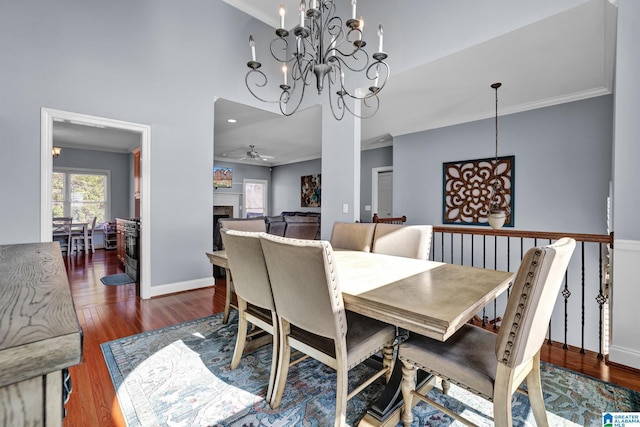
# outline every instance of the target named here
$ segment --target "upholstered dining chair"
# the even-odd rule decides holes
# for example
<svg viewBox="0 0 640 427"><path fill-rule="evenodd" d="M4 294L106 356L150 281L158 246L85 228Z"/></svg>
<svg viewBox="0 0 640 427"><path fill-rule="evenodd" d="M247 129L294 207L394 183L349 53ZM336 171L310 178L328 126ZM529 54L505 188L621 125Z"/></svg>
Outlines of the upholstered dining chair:
<svg viewBox="0 0 640 427"><path fill-rule="evenodd" d="M373 239L372 252L381 254L392 255L425 260L429 259L432 236L432 225L405 225L378 223L376 225Z"/></svg>
<svg viewBox="0 0 640 427"><path fill-rule="evenodd" d="M244 220L220 218L217 226L221 229L255 232L266 232L266 225L264 219ZM233 279L231 269L227 269L226 274L226 288L225 303L223 319L223 323L227 324L229 317L231 308L234 307L232 303L232 297L234 290ZM224 244L222 246L224 249Z"/></svg>
<svg viewBox="0 0 640 427"><path fill-rule="evenodd" d="M253 339L252 343L259 345L265 342L259 335L271 334L267 336L273 343L272 359L269 383L265 399L270 404L276 373L278 352L277 347L278 326L272 292L261 244L259 237L260 233L229 230L222 228L221 234L230 268L234 273L234 285L237 299L238 317L238 330L235 348L230 367L234 371L239 365L248 339ZM257 327L248 333L249 323Z"/></svg>
<svg viewBox="0 0 640 427"><path fill-rule="evenodd" d="M374 234L375 224L371 223L355 223L335 222L333 226L330 241L333 248L338 249L343 249L359 251L370 252Z"/></svg>
<svg viewBox="0 0 640 427"><path fill-rule="evenodd" d="M394 326L345 310L332 247L329 242L318 240L302 240L262 234L260 238L271 282L277 315L280 322L279 333L280 341L276 385L271 403L274 408L278 406L283 395L290 364L289 354L293 348L327 365L336 370L336 403L335 426L345 426L347 401L378 378L384 375L388 382L393 362L393 345L396 335ZM381 350L383 354L383 368L348 394L348 371ZM292 327L306 331L307 335L295 336L291 333Z"/></svg>
<svg viewBox="0 0 640 427"><path fill-rule="evenodd" d="M72 217L53 217L52 220L52 238L54 242L56 241L60 243L61 252L65 252L68 256L73 251L72 236Z"/></svg>
<svg viewBox="0 0 640 427"><path fill-rule="evenodd" d="M97 221L97 217L94 217L91 223L87 227L87 236L86 241L84 230L72 230L72 243L73 249L77 254L81 249L87 254L90 248L92 253L95 253L94 240L94 234L96 226Z"/></svg>
<svg viewBox="0 0 640 427"><path fill-rule="evenodd" d="M563 238L550 246L531 248L526 252L514 280L502 323L498 334L467 324L444 342L417 335L413 335L399 346L398 358L403 364L402 394L404 399L403 420L405 426L410 426L413 420L411 408L414 395L468 425L474 425L463 417L441 406L415 391L416 368L429 372L493 402L494 422L499 427L512 425L511 405L512 395L526 378L529 397L536 424L540 426L549 426L543 398L540 374L540 349L543 343L555 302L575 246L575 239Z"/></svg>

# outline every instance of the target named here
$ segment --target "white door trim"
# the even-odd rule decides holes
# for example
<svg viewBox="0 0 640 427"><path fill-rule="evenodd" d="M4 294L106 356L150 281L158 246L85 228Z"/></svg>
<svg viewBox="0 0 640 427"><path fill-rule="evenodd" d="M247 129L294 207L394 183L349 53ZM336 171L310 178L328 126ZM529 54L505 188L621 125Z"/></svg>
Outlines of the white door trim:
<svg viewBox="0 0 640 427"><path fill-rule="evenodd" d="M378 174L384 172L388 172L393 171L393 166L385 166L383 167L372 168L372 202L371 219L373 218L373 214L378 212Z"/></svg>
<svg viewBox="0 0 640 427"><path fill-rule="evenodd" d="M52 185L53 163L52 151L53 145L53 120L60 120L73 121L89 125L102 126L141 133L141 194L140 217L144 228L141 234L141 263L140 298L147 299L151 297L150 262L150 249L151 245L150 226L150 170L151 156L150 149L151 127L147 125L47 108L43 107L41 111L41 232L40 241L45 242L52 240L52 225L51 221L52 207Z"/></svg>

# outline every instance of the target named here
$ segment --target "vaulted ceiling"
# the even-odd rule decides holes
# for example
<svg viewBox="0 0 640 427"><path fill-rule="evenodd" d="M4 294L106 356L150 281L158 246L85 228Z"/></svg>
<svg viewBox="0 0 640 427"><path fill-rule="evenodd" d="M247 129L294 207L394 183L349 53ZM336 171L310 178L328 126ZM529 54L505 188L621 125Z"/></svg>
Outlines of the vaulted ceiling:
<svg viewBox="0 0 640 427"><path fill-rule="evenodd" d="M579 5L514 29L503 34L416 66L393 73L380 97L382 106L373 119L362 120L362 149L368 149L391 145L394 136L492 117L495 112L494 93L489 84L501 81L499 114L503 115L611 93L613 85L613 67L615 55L615 7L605 0L591 0L581 3L577 0ZM215 103L215 159L235 162L246 154L252 143L258 153L272 157L265 160L241 160L250 163L272 166L317 158L321 155L320 107L316 105L288 117L219 98ZM74 141L86 148L86 139L81 136L84 131L100 132L103 137L95 137L94 149L103 149L101 141L108 140L109 151L130 151L132 143L131 135L115 132L109 136L110 129L90 129L70 123L54 123L54 139L59 146L74 146ZM230 4L275 28L278 24L276 11L283 0L224 0ZM299 0L285 0L287 10L296 10ZM237 123L226 122L230 118L236 119ZM294 12L287 17L295 20Z"/></svg>

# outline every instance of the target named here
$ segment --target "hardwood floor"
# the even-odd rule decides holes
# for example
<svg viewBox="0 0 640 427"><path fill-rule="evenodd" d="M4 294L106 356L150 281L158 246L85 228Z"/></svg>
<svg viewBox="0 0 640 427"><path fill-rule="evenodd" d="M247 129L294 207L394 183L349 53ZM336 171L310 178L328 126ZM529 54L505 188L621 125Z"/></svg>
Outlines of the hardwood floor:
<svg viewBox="0 0 640 427"><path fill-rule="evenodd" d="M72 256L66 260L68 275L79 321L84 332L83 359L81 364L71 369L73 391L67 404L66 426L125 426L124 420L120 411L113 386L99 344L115 339L203 317L223 311L225 281L211 279L212 287L143 300L135 296L135 285L105 286L99 281L102 276L124 272L117 259L115 251L96 250L96 254ZM575 351L566 351L555 345L544 345L541 358L556 365L640 391L640 372L613 365L608 365L593 354L582 355ZM208 258L203 254L202 263L208 263Z"/></svg>

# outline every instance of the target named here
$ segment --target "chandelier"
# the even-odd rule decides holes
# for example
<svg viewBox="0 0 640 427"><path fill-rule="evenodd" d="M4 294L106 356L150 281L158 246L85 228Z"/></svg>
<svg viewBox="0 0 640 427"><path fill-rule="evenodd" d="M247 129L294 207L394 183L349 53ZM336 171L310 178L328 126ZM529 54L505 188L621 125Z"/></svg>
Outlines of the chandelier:
<svg viewBox="0 0 640 427"><path fill-rule="evenodd" d="M498 155L498 89L502 84L498 82L491 85L495 92L495 158L493 165L492 181L488 186L490 190L489 196L487 199L487 219L490 226L494 229L500 229L504 224L510 212L510 208L505 195L504 187L498 175L497 169L499 164Z"/></svg>
<svg viewBox="0 0 640 427"><path fill-rule="evenodd" d="M351 18L343 22L342 18L336 15L336 6L333 0L301 0L299 8L299 23L294 27L292 38L284 26L285 8L280 6L280 27L275 32L277 37L270 42L270 53L274 60L278 62L282 72L282 82L279 86L281 91L278 100L266 100L256 92L268 85L268 77L259 69L263 64L256 59L255 42L251 34L249 38L252 59L247 63L249 70L245 77L246 86L252 95L263 102L278 103L283 115L289 116L295 113L301 105L307 87L311 85L314 75L319 96L326 85L332 113L337 120L341 120L347 110L356 117L365 118L372 117L378 111L379 105L378 95L384 87L389 76L389 65L384 61L388 56L383 50L383 27L379 24L377 51L370 56L364 48L367 44L363 36L364 22L362 18L356 19L356 0L351 1ZM350 106L351 100L362 101L360 112L355 112Z"/></svg>

